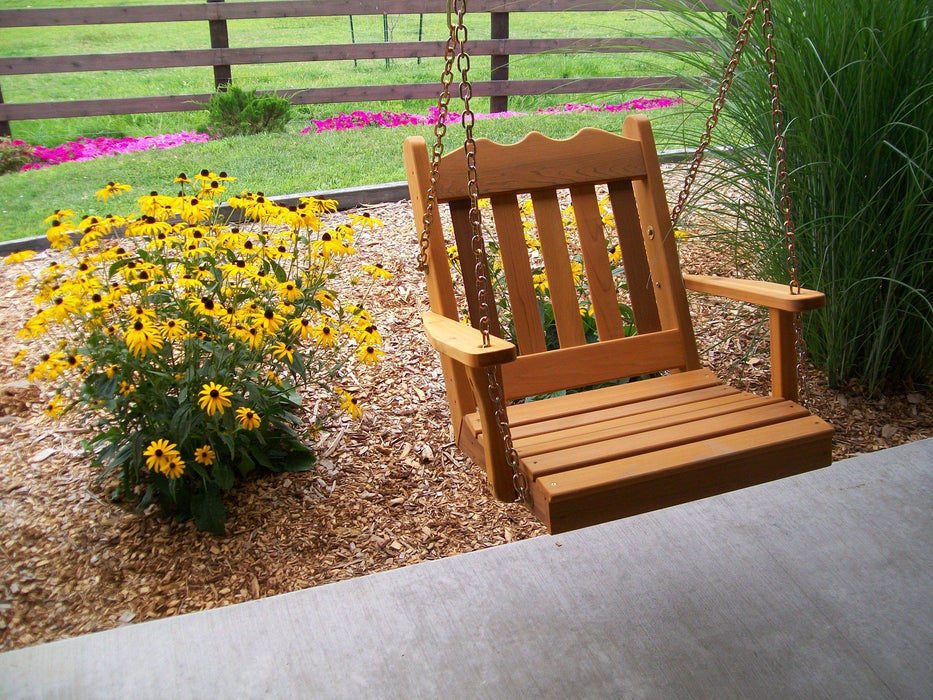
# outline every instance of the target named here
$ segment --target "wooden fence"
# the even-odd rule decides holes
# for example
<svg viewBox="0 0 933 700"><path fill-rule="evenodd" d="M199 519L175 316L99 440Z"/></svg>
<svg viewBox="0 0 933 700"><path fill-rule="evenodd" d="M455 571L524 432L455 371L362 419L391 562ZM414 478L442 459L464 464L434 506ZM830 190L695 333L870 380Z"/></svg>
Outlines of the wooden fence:
<svg viewBox="0 0 933 700"><path fill-rule="evenodd" d="M413 15L446 13L445 0L262 0L226 3L222 0L208 0L203 4L0 10L0 28L204 21L208 23L211 47L202 49L49 56L0 57L0 76L11 75L213 66L215 89L221 89L233 79L232 66L271 63L436 57L444 55L446 36L434 41L369 43L237 48L229 46L227 20L309 17ZM509 79L509 56L555 52L574 53L696 50L700 38L643 37L639 38L601 37L566 39L509 39L509 16L517 12L613 12L637 9L653 9L651 0L471 0L468 5L469 14L485 13L491 16L491 38L468 41L470 56L490 56L490 80L473 82L473 95L491 97L491 111L506 111L508 96L549 93L580 94L639 89L652 90L685 88L686 80L675 76ZM10 135L10 122L18 120L202 110L212 94L198 94L42 102L4 103L0 91L0 135ZM416 83L336 87L313 87L280 91L295 104L313 104L437 98L438 83ZM720 11L721 7L713 0L680 0L686 5Z"/></svg>

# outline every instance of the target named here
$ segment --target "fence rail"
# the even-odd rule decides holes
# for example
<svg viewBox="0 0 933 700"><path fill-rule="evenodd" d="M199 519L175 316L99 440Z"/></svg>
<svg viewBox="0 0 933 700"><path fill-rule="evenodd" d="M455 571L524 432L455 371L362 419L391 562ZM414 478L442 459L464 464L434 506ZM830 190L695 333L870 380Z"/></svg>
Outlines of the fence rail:
<svg viewBox="0 0 933 700"><path fill-rule="evenodd" d="M215 89L221 89L232 80L232 66L273 63L438 57L444 54L445 41L399 42L234 48L229 46L227 20L309 17L438 14L440 0L287 0L226 3L221 0L207 0L204 4L0 10L0 28L203 21L209 22L211 48L183 50L48 56L0 57L0 76L98 71L213 66ZM487 13L491 16L491 39L470 40L468 48L472 56L490 56L491 80L473 82L473 95L491 98L491 111L506 111L509 95L595 93L633 89L677 89L687 87L687 80L673 76L574 78L509 79L509 56L548 53L616 53L646 51L689 51L704 47L704 37L676 39L666 37L547 39L509 39L509 14L519 12L608 12L669 9L669 3L650 0L474 0L469 3L470 14ZM202 110L213 93L124 98L5 103L0 92L0 135L10 135L10 121L22 120ZM404 84L301 88L277 91L294 104L313 104L435 98L438 90L436 83L410 83ZM721 6L712 0L679 0L686 7L722 11Z"/></svg>

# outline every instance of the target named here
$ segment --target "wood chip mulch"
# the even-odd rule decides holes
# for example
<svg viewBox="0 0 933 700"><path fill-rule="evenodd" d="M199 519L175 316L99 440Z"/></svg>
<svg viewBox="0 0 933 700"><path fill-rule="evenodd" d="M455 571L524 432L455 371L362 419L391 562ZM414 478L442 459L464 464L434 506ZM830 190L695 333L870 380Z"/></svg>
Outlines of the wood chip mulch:
<svg viewBox="0 0 933 700"><path fill-rule="evenodd" d="M421 331L419 313L425 302L421 275L415 270L415 234L407 201L368 208L386 227L359 236L358 247L367 262L381 262L395 277L375 288L367 300L385 340L386 359L370 376L348 377L358 382L366 412L361 422L341 420L319 436L319 468L307 473L256 476L227 494L227 535L220 537L198 533L190 522L180 524L152 509L139 516L128 505L111 502L107 485L98 483L79 442L88 436L77 415L54 421L43 414L47 391L25 381L23 369L9 366L18 346L13 337L30 311L22 293L14 288L15 268L0 266L0 328L5 341L0 349L0 651L140 622L237 603L541 535L546 532L521 505L497 503L487 494L482 471L453 446L439 364ZM929 437L933 432L930 386L868 398L855 387L832 391L812 369L807 377L807 405L837 428L834 458L842 458ZM734 386L767 393L769 354L760 315L745 305L695 298L692 303L703 360ZM686 271L729 274L731 265L699 243L687 239L680 247ZM46 265L51 252L37 258Z"/></svg>

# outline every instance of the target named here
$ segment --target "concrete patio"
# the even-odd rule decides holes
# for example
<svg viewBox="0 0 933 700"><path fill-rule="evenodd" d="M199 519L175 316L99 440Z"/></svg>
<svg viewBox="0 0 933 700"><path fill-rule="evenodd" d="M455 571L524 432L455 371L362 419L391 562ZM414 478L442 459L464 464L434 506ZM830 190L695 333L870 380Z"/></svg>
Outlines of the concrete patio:
<svg viewBox="0 0 933 700"><path fill-rule="evenodd" d="M544 537L253 602L136 625L0 654L0 694L4 697L210 698L233 697L490 697L749 697L930 698L933 688L933 438L840 462L824 470L555 537Z"/></svg>

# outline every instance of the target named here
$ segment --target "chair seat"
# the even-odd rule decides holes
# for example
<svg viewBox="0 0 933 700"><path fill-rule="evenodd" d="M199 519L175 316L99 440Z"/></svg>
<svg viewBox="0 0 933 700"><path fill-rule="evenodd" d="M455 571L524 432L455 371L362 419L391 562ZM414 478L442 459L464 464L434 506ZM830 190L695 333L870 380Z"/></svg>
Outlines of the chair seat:
<svg viewBox="0 0 933 700"><path fill-rule="evenodd" d="M709 370L701 369L515 405L508 409L513 442L531 490L533 510L553 534L720 493L829 465L832 460L832 427L793 401L744 393L721 383ZM462 448L475 459L482 459L484 438L477 414L465 415Z"/></svg>

